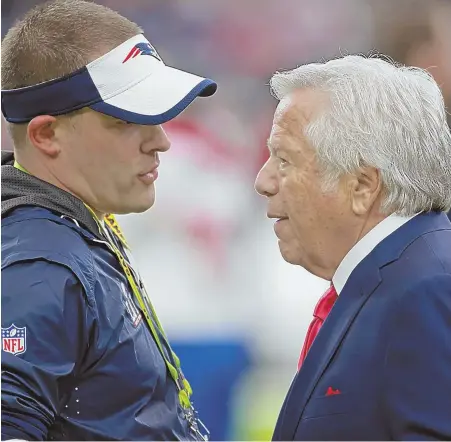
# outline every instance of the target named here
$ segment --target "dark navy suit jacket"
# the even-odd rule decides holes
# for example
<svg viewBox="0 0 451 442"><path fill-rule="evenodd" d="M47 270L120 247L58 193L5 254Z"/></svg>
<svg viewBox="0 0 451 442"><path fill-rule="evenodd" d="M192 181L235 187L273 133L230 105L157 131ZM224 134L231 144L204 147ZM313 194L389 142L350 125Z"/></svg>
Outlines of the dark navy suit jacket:
<svg viewBox="0 0 451 442"><path fill-rule="evenodd" d="M337 301L314 342L300 371L296 374L281 410L272 440L451 440L451 223L445 214L429 213L416 216L382 241L352 272Z"/></svg>

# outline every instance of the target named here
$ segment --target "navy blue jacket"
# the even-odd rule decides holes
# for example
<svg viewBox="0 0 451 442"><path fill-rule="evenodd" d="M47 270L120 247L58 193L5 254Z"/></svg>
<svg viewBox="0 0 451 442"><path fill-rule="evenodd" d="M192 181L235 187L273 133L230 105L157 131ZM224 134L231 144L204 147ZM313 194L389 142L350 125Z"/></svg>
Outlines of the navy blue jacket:
<svg viewBox="0 0 451 442"><path fill-rule="evenodd" d="M52 440L180 440L195 439L178 401L178 393L146 323L139 312L126 278L116 258L109 250L102 239L89 229L88 214L73 220L47 208L33 206L28 198L14 208L6 206L16 188L2 203L2 409L2 439ZM5 174L2 169L2 192L10 174L25 180L20 192L29 195L30 187L43 185L46 195L59 190L49 188L8 165ZM67 207L67 201L59 204Z"/></svg>
<svg viewBox="0 0 451 442"><path fill-rule="evenodd" d="M299 372L295 377L281 410L273 440L451 440L451 224L445 214L430 213L416 216L380 243L354 270L316 338Z"/></svg>

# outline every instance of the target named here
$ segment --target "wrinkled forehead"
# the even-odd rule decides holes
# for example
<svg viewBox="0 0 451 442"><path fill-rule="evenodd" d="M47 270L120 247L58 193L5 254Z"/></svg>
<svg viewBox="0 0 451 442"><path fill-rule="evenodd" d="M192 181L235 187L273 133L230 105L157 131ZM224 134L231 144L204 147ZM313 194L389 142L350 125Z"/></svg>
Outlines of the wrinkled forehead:
<svg viewBox="0 0 451 442"><path fill-rule="evenodd" d="M287 137L294 137L299 136L302 132L303 126L302 121L302 116L299 108L296 102L291 95L284 98L279 102L274 115L270 138L272 143L276 144L277 140Z"/></svg>
<svg viewBox="0 0 451 442"><path fill-rule="evenodd" d="M291 132L295 129L295 133L303 130L301 129L314 120L320 113L324 111L329 101L329 97L325 92L313 89L300 89L287 94L279 103L274 114L273 125L275 129L279 128Z"/></svg>
<svg viewBox="0 0 451 442"><path fill-rule="evenodd" d="M294 99L293 94L286 95L282 100L280 100L275 111L273 121L274 124L281 125L286 124L287 120L294 120L295 116L296 103Z"/></svg>

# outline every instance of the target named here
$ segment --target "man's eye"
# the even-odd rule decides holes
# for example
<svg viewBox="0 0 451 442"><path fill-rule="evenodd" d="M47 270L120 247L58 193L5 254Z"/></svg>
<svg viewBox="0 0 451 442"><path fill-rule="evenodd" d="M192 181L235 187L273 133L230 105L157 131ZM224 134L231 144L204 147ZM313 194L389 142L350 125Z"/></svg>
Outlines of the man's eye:
<svg viewBox="0 0 451 442"><path fill-rule="evenodd" d="M120 125L128 125L133 124L129 122L124 120L117 119L116 123Z"/></svg>
<svg viewBox="0 0 451 442"><path fill-rule="evenodd" d="M280 166L284 166L288 164L288 161L284 160L286 159L280 158L279 159L279 164Z"/></svg>

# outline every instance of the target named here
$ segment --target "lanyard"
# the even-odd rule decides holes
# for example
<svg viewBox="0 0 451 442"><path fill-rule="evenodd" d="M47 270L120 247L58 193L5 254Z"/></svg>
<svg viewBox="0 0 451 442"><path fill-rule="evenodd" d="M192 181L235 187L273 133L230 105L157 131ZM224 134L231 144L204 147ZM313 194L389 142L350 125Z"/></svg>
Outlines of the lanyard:
<svg viewBox="0 0 451 442"><path fill-rule="evenodd" d="M105 235L108 239L108 244L116 255L144 315L157 345L169 371L178 389L179 400L191 429L202 441L208 441L210 432L197 415L197 413L191 403L190 398L192 391L190 384L184 376L181 370L180 360L170 347L168 340L161 325L145 288L139 276L127 259L127 254L122 252L115 243L117 239L124 250L130 250L123 234L113 214L109 214L104 217L104 222L110 229L104 227L90 207L86 206L95 219L100 231L104 231ZM162 338L167 351L168 352L164 352L160 337ZM202 428L203 432L200 431L199 426Z"/></svg>
<svg viewBox="0 0 451 442"><path fill-rule="evenodd" d="M124 255L115 243L110 237L111 233L115 237L124 248L130 250L124 236L113 214L106 215L104 219L105 225L104 227L90 207L86 206L94 218L98 226L101 233L103 232L108 239L107 243L109 247L114 253L117 258L138 303L141 311L145 318L155 341L164 360L168 370L178 389L179 400L182 407L186 410L192 409L190 398L192 391L189 383L182 373L179 359L170 347L165 333L159 321L153 306L141 280ZM164 351L162 340L163 340L168 351Z"/></svg>
<svg viewBox="0 0 451 442"><path fill-rule="evenodd" d="M113 214L106 215L104 219L105 227L91 208L85 204L96 222L100 233L107 238L106 243L110 249L116 256L144 316L169 372L177 387L180 404L188 415L193 415L193 409L190 400L192 392L191 386L183 374L181 370L180 360L170 347L167 338L159 321L153 306L141 280L115 242L111 237L111 232L125 249L130 250L123 234ZM15 160L14 167L28 174L30 173ZM165 352L161 341L163 338L167 351Z"/></svg>

